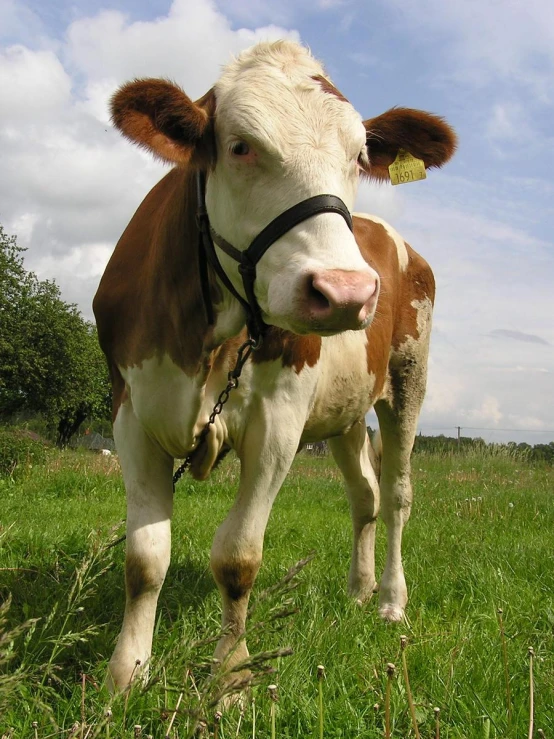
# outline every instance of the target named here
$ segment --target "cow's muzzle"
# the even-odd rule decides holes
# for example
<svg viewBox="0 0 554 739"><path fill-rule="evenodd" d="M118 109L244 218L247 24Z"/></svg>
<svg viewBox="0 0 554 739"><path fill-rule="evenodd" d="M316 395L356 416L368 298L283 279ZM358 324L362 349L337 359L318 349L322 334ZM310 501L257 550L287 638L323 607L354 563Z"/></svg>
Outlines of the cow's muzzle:
<svg viewBox="0 0 554 739"><path fill-rule="evenodd" d="M351 215L345 203L337 196L324 194L308 198L283 212L267 225L254 239L244 252L237 249L211 228L205 202L205 181L203 173L199 172L197 176L198 220L200 239L200 249L199 253L202 293L209 324L215 323L208 284L206 258L223 283L245 309L249 333L256 340L263 334L265 327L254 292L257 264L269 247L294 227L311 217L323 213L335 213L342 216L352 232L353 228ZM363 327L365 318L372 311L368 304L377 290L374 279L372 285L367 284L367 276L359 279L352 273L341 270L329 270L316 276L307 292L304 309L313 315L312 326L331 322L328 330L332 332ZM240 295L225 272L215 252L214 243L237 263L244 287L244 296Z"/></svg>
<svg viewBox="0 0 554 739"><path fill-rule="evenodd" d="M308 276L301 289L296 306L300 318L315 331L320 327L328 331L337 332L347 330L358 330L367 327L375 312L379 293L379 277L374 271L350 271L339 269L332 269L317 272Z"/></svg>

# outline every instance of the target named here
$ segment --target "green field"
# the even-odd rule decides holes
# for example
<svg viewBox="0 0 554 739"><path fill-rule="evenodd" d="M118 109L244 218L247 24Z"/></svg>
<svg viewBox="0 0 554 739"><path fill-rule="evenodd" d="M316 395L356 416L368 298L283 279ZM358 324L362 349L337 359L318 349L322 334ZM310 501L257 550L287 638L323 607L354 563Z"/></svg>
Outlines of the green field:
<svg viewBox="0 0 554 739"><path fill-rule="evenodd" d="M170 736L187 737L199 715L209 723L203 736L264 738L272 736L268 684L278 684L275 717L276 737L320 737L317 664L326 666L322 685L324 737L384 737L388 662L397 665L389 686L391 737L414 737L403 674L400 635L409 637L405 655L421 738L436 736L434 707L438 707L441 738L528 737L531 669L528 648L533 647L535 737L554 738L554 469L503 454L417 455L413 458L415 507L404 538L404 561L410 596L405 624L384 625L378 617L375 599L361 609L347 598L346 581L350 552L350 519L339 473L330 459L299 456L277 500L267 532L264 563L254 591L249 646L252 654L291 646L294 654L271 661L277 673L258 672L252 700L227 710L216 728L211 700L217 692L217 680L211 678L210 657L219 628L220 599L208 569L212 534L232 503L239 463L230 457L206 484L186 479L178 486L173 532L173 559L160 600L150 684L112 702L102 682L122 616L124 544L105 548L125 515L123 489L116 460L72 452L52 452L47 461L14 480L0 480L0 597L5 603L0 638L0 735L17 737L118 736L150 735L163 738L181 694ZM271 589L295 563L314 551L316 557L294 577L295 590ZM378 534L377 565L384 561L384 528ZM502 609L505 640L501 636L498 609Z"/></svg>

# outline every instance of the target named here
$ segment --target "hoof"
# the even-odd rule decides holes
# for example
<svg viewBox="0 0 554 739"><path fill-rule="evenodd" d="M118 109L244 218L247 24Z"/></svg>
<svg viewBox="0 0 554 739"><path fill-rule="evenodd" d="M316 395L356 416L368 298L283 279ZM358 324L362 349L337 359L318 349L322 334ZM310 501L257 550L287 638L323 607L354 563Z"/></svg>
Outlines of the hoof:
<svg viewBox="0 0 554 739"><path fill-rule="evenodd" d="M225 695L218 701L218 707L221 712L226 712L236 708L243 714L247 707L251 703L252 697L252 692L250 686L239 688L237 692L233 692Z"/></svg>
<svg viewBox="0 0 554 739"><path fill-rule="evenodd" d="M114 695L128 692L136 683L146 683L148 679L150 667L148 658L143 665L137 658L132 668L123 666L118 660L111 660L109 664L106 679L106 685L110 693Z"/></svg>
<svg viewBox="0 0 554 739"><path fill-rule="evenodd" d="M395 604L387 603L389 604L384 604L379 607L379 614L382 619L388 622L400 622L404 620L404 610L402 607Z"/></svg>
<svg viewBox="0 0 554 739"><path fill-rule="evenodd" d="M367 591L359 592L350 594L354 601L357 606L363 606L368 603L374 594L374 590L369 590Z"/></svg>
<svg viewBox="0 0 554 739"><path fill-rule="evenodd" d="M373 595L378 589L378 583L372 583L374 584L361 587L349 587L348 592L350 597L354 600L355 604L361 606L367 603L371 599Z"/></svg>
<svg viewBox="0 0 554 739"><path fill-rule="evenodd" d="M253 675L249 670L243 670L238 673L224 678L220 687L220 697L218 701L218 707L220 711L225 712L237 706L242 712L251 701L252 697L252 691L251 691Z"/></svg>

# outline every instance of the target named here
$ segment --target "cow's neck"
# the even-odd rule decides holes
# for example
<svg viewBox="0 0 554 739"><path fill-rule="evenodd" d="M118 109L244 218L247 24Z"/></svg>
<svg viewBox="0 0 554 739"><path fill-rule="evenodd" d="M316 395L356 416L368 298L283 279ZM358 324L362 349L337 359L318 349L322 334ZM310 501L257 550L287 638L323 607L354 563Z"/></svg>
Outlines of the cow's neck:
<svg viewBox="0 0 554 739"><path fill-rule="evenodd" d="M219 282L211 269L208 270L208 282L211 300L214 307L215 325L208 324L201 286L198 247L199 235L196 216L195 174L175 168L158 184L146 199L140 209L148 219L151 215L150 210L156 210L158 227L151 233L142 237L148 239L148 246L140 256L135 254L143 264L138 273L143 275L143 281L135 286L141 307L140 318L135 316L135 324L140 323L140 330L143 356L131 357L122 364L133 364L154 354L167 355L188 374L197 376L209 365L210 353L227 339L239 333L245 324L244 312L238 303Z"/></svg>

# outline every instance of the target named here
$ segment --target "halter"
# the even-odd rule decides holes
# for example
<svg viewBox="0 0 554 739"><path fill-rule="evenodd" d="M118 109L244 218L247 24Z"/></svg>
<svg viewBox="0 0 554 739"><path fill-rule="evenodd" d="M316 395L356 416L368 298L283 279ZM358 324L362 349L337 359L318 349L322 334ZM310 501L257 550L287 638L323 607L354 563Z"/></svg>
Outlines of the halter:
<svg viewBox="0 0 554 739"><path fill-rule="evenodd" d="M210 224L205 201L205 174L198 171L196 180L197 188L197 218L199 230L199 261L202 292L208 322L211 326L215 323L213 307L209 289L207 263L209 263L225 286L244 308L247 316L247 325L250 336L257 341L265 331L265 325L261 316L261 310L255 298L254 287L256 276L256 266L269 247L295 226L315 215L326 212L341 214L352 232L353 228L351 215L345 203L337 196L324 194L307 198L281 213L264 228L244 251L238 250L217 233ZM239 264L238 270L241 275L246 298L239 294L225 272L216 254L214 243Z"/></svg>

